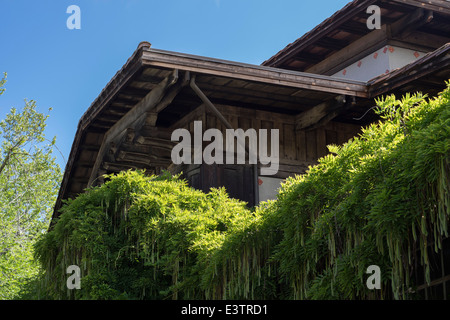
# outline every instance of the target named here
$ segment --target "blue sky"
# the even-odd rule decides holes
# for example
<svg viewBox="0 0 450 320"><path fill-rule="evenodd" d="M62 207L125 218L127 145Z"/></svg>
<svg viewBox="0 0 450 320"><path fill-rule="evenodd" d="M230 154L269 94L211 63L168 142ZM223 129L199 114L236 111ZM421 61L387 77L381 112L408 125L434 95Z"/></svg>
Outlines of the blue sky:
<svg viewBox="0 0 450 320"><path fill-rule="evenodd" d="M148 41L155 48L255 64L260 64L284 47L304 34L345 5L349 0L318 0L314 1L298 0L139 0L0 0L0 73L8 72L8 80L5 94L0 97L0 120L8 113L11 107L22 108L25 99L36 100L39 111L46 112L51 107L46 134L48 138L57 136L57 145L62 154L56 153L57 160L63 169L68 158L79 119L109 81L131 55L141 41ZM70 15L66 11L71 4L81 8L81 30L69 30L65 24Z"/></svg>

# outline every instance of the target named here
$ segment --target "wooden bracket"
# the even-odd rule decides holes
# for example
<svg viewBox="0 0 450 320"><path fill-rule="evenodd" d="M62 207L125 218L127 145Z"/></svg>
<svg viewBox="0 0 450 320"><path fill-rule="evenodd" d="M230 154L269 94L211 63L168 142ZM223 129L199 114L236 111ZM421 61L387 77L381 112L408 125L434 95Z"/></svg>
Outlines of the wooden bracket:
<svg viewBox="0 0 450 320"><path fill-rule="evenodd" d="M98 177L98 172L102 163L110 143L122 136L123 137L125 132L130 128L136 128L137 123L141 123L146 119L141 116L151 110L161 102L165 96L169 88L176 84L178 80L178 70L174 70L172 74L166 77L126 114L107 131L104 137L89 179L88 187L93 186ZM122 137L118 139L122 141Z"/></svg>
<svg viewBox="0 0 450 320"><path fill-rule="evenodd" d="M340 95L332 99L324 102L308 110L297 115L295 124L297 131L302 130L311 130L319 127L324 125L331 120L344 111L347 110L355 104L354 98L349 97L344 95Z"/></svg>

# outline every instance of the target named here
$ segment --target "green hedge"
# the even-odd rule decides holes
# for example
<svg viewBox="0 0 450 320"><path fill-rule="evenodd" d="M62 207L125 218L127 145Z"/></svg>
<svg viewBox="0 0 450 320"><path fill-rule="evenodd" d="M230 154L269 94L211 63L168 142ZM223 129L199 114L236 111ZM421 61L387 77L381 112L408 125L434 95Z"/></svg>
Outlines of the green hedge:
<svg viewBox="0 0 450 320"><path fill-rule="evenodd" d="M405 96L399 101L393 95L377 101L377 112L382 120L364 129L361 134L342 146L329 146L330 152L305 174L287 179L280 190L277 200L264 203L253 210L246 209L245 203L229 198L223 188L206 194L188 187L185 181L170 176L150 177L141 172L130 171L113 176L102 186L91 189L63 206L61 217L53 229L40 240L36 247L36 256L42 264L44 272L41 282L41 297L63 299L329 299L414 298L414 264L423 265L428 282L430 273L427 245L432 243L435 253L439 251L443 238L448 236L448 224L450 212L450 87L436 98L429 99L418 94ZM367 266L376 264L382 269L382 290L369 291L365 284ZM73 264L80 266L82 271L81 290L67 290L65 268Z"/></svg>

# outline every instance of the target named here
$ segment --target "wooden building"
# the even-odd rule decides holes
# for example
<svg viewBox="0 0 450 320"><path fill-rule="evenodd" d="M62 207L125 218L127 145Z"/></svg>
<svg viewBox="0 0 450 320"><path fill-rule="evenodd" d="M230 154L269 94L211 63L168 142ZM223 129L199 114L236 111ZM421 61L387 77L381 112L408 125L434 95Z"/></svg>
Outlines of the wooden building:
<svg viewBox="0 0 450 320"><path fill-rule="evenodd" d="M434 95L444 89L444 82L450 78L450 2L441 0L355 0L259 66L155 49L147 42L142 42L123 67L115 75L80 119L52 219L58 217L62 199L74 197L87 187L103 183L102 175L132 168L142 168L153 174L165 169L183 173L193 187L207 191L212 187L225 186L231 196L244 200L251 206L271 197L280 181L288 176L301 173L327 153L327 145L343 143L358 133L362 127L377 119L371 109L376 97L392 93L399 95L418 91ZM194 121L202 121L204 130L209 128L274 129L279 129L279 172L272 176L261 176L261 165L203 164L176 166L171 161L171 151L176 142L170 141L174 129L183 128L193 131ZM367 25L367 8L372 5L381 7L381 28L370 30Z"/></svg>
<svg viewBox="0 0 450 320"><path fill-rule="evenodd" d="M421 91L433 95L443 89L444 81L450 79L450 2L441 0L428 1L408 0L357 0L350 3L331 17L259 66L154 49L148 42L141 42L134 53L108 84L80 119L54 213L56 218L62 199L74 197L88 187L102 182L102 175L131 168L141 168L158 174L163 168L183 172L193 186L206 191L211 187L225 186L231 195L246 201L252 206L261 200L258 191L267 179L256 174L252 165L192 165L174 167L171 160L171 133L178 128L193 130L193 121L202 121L204 130L211 128L226 129L228 124L235 128L279 129L280 146L279 150L280 164L278 174L267 178L282 179L297 173L302 173L320 157L327 153L326 145L344 143L375 118L370 110L376 97L387 94ZM369 15L366 11L371 4L381 7L381 29L370 30L366 23ZM393 60L397 62L397 68L389 69ZM354 80L351 75L352 69L355 77L370 79ZM372 69L378 70L378 75L371 77Z"/></svg>

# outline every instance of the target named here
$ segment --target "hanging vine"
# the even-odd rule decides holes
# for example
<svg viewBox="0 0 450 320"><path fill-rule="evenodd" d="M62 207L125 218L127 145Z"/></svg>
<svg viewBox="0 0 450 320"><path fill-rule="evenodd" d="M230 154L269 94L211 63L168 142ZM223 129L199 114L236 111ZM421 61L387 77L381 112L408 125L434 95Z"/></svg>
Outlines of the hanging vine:
<svg viewBox="0 0 450 320"><path fill-rule="evenodd" d="M416 264L424 267L426 281L430 283L430 244L435 254L442 249L442 240L448 236L450 207L450 87L433 100L418 94L405 96L399 101L393 95L377 101L377 112L382 120L363 129L360 135L341 146L329 146L330 152L305 174L287 179L280 190L277 200L264 203L253 210L246 209L245 203L229 198L224 189L213 189L208 194L189 188L184 180L166 174L160 177L146 176L143 172L131 171L108 177L108 182L66 202L59 219L52 231L42 237L36 247L36 254L45 272L42 280L43 296L50 298L99 299L390 299L412 299L417 283L414 274ZM368 290L364 281L368 265L378 265L382 271L382 289L375 292ZM82 290L69 291L66 287L66 267L73 264L80 266L82 273Z"/></svg>

